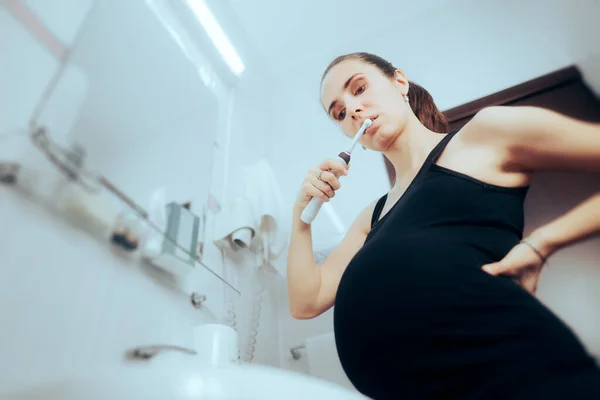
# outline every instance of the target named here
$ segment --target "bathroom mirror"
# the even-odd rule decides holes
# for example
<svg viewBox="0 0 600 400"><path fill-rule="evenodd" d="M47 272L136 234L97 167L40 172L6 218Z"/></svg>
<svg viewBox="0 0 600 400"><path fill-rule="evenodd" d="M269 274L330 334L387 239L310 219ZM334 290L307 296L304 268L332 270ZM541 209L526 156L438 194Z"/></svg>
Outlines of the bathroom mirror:
<svg viewBox="0 0 600 400"><path fill-rule="evenodd" d="M38 147L70 152L85 171L93 171L94 177L82 174L80 183L89 186L87 192L101 192L98 208L108 207L121 218L138 218L135 229L155 231L144 235L169 234L168 245L182 258L197 258L189 264L211 270L213 278L225 283L233 290L238 291L202 258L202 243L205 239L207 206L212 182L215 152L223 135L223 116L227 114L228 100L223 94L225 90L216 80L210 65L199 52L192 54L172 27L176 20L167 20L169 14L157 9L159 2L147 1L124 2L108 1L90 1L89 8L72 41L61 48L63 60L30 122L32 129L37 130ZM177 210L195 216L187 231L197 231L197 236L172 234L165 208L170 203L184 206Z"/></svg>

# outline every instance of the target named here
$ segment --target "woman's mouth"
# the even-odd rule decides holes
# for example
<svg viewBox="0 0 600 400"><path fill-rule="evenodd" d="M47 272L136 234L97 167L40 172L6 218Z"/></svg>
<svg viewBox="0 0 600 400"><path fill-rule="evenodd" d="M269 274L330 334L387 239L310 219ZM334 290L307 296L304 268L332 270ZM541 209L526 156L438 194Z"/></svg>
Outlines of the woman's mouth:
<svg viewBox="0 0 600 400"><path fill-rule="evenodd" d="M374 134L379 128L380 124L379 126L377 119L378 117L376 116L372 118L369 118L372 120L372 124L365 132L365 134L370 135Z"/></svg>

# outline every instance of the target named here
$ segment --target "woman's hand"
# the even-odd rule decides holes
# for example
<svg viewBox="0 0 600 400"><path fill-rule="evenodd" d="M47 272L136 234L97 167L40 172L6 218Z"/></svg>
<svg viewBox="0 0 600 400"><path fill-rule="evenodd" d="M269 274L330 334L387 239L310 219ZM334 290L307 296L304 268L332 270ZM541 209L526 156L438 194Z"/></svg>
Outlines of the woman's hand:
<svg viewBox="0 0 600 400"><path fill-rule="evenodd" d="M340 188L338 177L347 175L349 166L345 166L339 159L328 159L319 165L313 168L307 173L300 191L297 196L295 207L298 211L302 211L313 197L317 197L326 202L335 195L335 191Z"/></svg>
<svg viewBox="0 0 600 400"><path fill-rule="evenodd" d="M521 242L511 249L501 261L484 265L483 270L493 275L502 275L511 277L521 286L534 296L536 294L537 286L539 277L544 261L528 244Z"/></svg>

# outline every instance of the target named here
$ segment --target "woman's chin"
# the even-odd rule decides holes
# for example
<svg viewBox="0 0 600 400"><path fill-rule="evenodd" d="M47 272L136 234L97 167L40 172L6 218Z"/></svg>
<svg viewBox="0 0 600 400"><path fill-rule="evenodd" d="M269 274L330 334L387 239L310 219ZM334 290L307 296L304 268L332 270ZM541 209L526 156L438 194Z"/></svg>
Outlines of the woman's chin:
<svg viewBox="0 0 600 400"><path fill-rule="evenodd" d="M378 130L372 137L372 146L374 150L379 151L384 151L393 143L395 139L395 135L388 134L382 130Z"/></svg>

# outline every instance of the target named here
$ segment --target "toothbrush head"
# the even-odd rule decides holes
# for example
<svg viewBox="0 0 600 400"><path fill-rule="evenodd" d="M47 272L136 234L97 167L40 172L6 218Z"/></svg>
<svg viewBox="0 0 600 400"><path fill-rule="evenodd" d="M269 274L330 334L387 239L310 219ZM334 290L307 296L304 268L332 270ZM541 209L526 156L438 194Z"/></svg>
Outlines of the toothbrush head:
<svg viewBox="0 0 600 400"><path fill-rule="evenodd" d="M364 133L368 127L372 126L372 120L368 119L366 119L363 123L361 127L356 134L353 139L350 147L348 151L346 152L351 153L353 149L358 142L360 138Z"/></svg>

